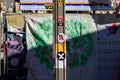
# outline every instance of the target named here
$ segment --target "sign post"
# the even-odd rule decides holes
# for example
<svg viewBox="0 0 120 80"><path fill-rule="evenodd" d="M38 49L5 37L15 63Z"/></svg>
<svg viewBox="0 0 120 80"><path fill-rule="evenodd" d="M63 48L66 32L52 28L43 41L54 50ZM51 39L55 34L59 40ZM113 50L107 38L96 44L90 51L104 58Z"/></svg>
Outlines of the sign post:
<svg viewBox="0 0 120 80"><path fill-rule="evenodd" d="M53 42L54 40L53 45L54 43L53 47L55 48L53 48L54 50L53 54L55 62L53 63L55 64L54 67L54 76L55 76L54 80L66 80L66 43L65 38L66 40L65 35L65 0L53 0L53 11L54 9L53 14L53 25L54 23L53 30L54 35L53 38L54 39Z"/></svg>

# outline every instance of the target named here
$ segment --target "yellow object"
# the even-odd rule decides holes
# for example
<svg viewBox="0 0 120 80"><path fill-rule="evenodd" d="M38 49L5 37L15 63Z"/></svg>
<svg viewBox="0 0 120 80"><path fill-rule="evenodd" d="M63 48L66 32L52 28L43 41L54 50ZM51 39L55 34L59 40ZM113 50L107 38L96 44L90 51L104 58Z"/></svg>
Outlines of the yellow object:
<svg viewBox="0 0 120 80"><path fill-rule="evenodd" d="M58 0L58 6L62 6L63 2L63 0Z"/></svg>
<svg viewBox="0 0 120 80"><path fill-rule="evenodd" d="M6 16L7 22L8 27L11 26L15 28L19 28L17 29L24 27L25 22L24 19L24 15L15 15L11 16Z"/></svg>
<svg viewBox="0 0 120 80"><path fill-rule="evenodd" d="M54 49L53 47L54 51L54 53L63 52L67 53L66 52L66 43L62 44L64 43L57 43L59 44L55 44L53 45Z"/></svg>

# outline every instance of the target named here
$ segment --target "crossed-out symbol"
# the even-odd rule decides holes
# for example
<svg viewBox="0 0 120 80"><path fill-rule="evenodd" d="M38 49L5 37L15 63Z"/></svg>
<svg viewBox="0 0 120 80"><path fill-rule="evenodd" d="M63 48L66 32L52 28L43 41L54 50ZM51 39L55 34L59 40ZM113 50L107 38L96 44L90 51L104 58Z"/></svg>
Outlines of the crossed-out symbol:
<svg viewBox="0 0 120 80"><path fill-rule="evenodd" d="M65 35L63 33L59 33L58 38L58 42L64 42L65 40Z"/></svg>
<svg viewBox="0 0 120 80"><path fill-rule="evenodd" d="M63 35L59 35L59 40L64 40L64 39Z"/></svg>
<svg viewBox="0 0 120 80"><path fill-rule="evenodd" d="M57 57L58 60L62 60L61 61L65 59L65 53L63 52L58 52Z"/></svg>

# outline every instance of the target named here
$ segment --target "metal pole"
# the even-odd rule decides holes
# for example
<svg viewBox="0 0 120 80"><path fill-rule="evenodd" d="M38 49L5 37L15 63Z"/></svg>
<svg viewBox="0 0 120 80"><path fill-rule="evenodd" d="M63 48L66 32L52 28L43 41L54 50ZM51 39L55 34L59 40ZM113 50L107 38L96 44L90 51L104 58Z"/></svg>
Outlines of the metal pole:
<svg viewBox="0 0 120 80"><path fill-rule="evenodd" d="M66 80L66 43L65 38L66 40L65 35L65 0L53 0L53 25L54 23L53 30L54 35L53 37L54 41L53 39L53 50L54 48L53 54L55 62L53 63L55 64L54 67L54 73L55 71L54 76L55 76L54 80Z"/></svg>
<svg viewBox="0 0 120 80"><path fill-rule="evenodd" d="M7 28L6 24L7 26L6 21L6 14L4 14L3 17L3 23L4 21L3 26L3 74L7 74Z"/></svg>
<svg viewBox="0 0 120 80"><path fill-rule="evenodd" d="M0 15L1 19L0 23L1 25L2 33L1 31L2 35L1 38L2 36L2 42L1 40L2 46L1 52L0 56L1 54L0 67L0 74L1 76L5 74L6 72L6 56L4 54L6 54L6 48L5 49L6 45L4 43L4 28L3 30L4 26L4 18L3 14L6 13L6 2L7 4L6 0L3 0L1 3L2 10ZM0 47L1 47L1 46L0 45ZM5 53L4 53L4 52L5 52Z"/></svg>

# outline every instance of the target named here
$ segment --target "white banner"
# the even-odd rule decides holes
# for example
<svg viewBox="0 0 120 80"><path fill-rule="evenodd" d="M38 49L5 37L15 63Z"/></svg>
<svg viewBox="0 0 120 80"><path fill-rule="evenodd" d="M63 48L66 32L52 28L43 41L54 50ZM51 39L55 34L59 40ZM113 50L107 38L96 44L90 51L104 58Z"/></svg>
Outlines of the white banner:
<svg viewBox="0 0 120 80"><path fill-rule="evenodd" d="M85 80L96 80L97 78L97 69L96 56L96 35L95 30L96 32L96 26L93 19L91 15L83 14L67 14L66 17L66 31L67 39L66 43L67 47L67 70L67 80L80 80L78 79ZM25 17L27 36L27 43L28 47L27 60L29 68L29 71L28 80L34 80L36 79L31 79L31 77L40 80L53 80L53 68L54 62L51 57L53 56L53 41L52 37L53 37L52 33L53 29L52 20L52 15L44 14L43 14L39 16L27 16ZM59 65L59 67L59 68L63 68ZM40 76L41 75L43 76Z"/></svg>
<svg viewBox="0 0 120 80"><path fill-rule="evenodd" d="M99 78L99 80L120 80L120 76L119 78L120 72L120 36L119 38L120 32L120 18L116 18L116 16L114 15L100 15L99 18L99 22L97 26L98 37L97 42L97 48L98 62Z"/></svg>

